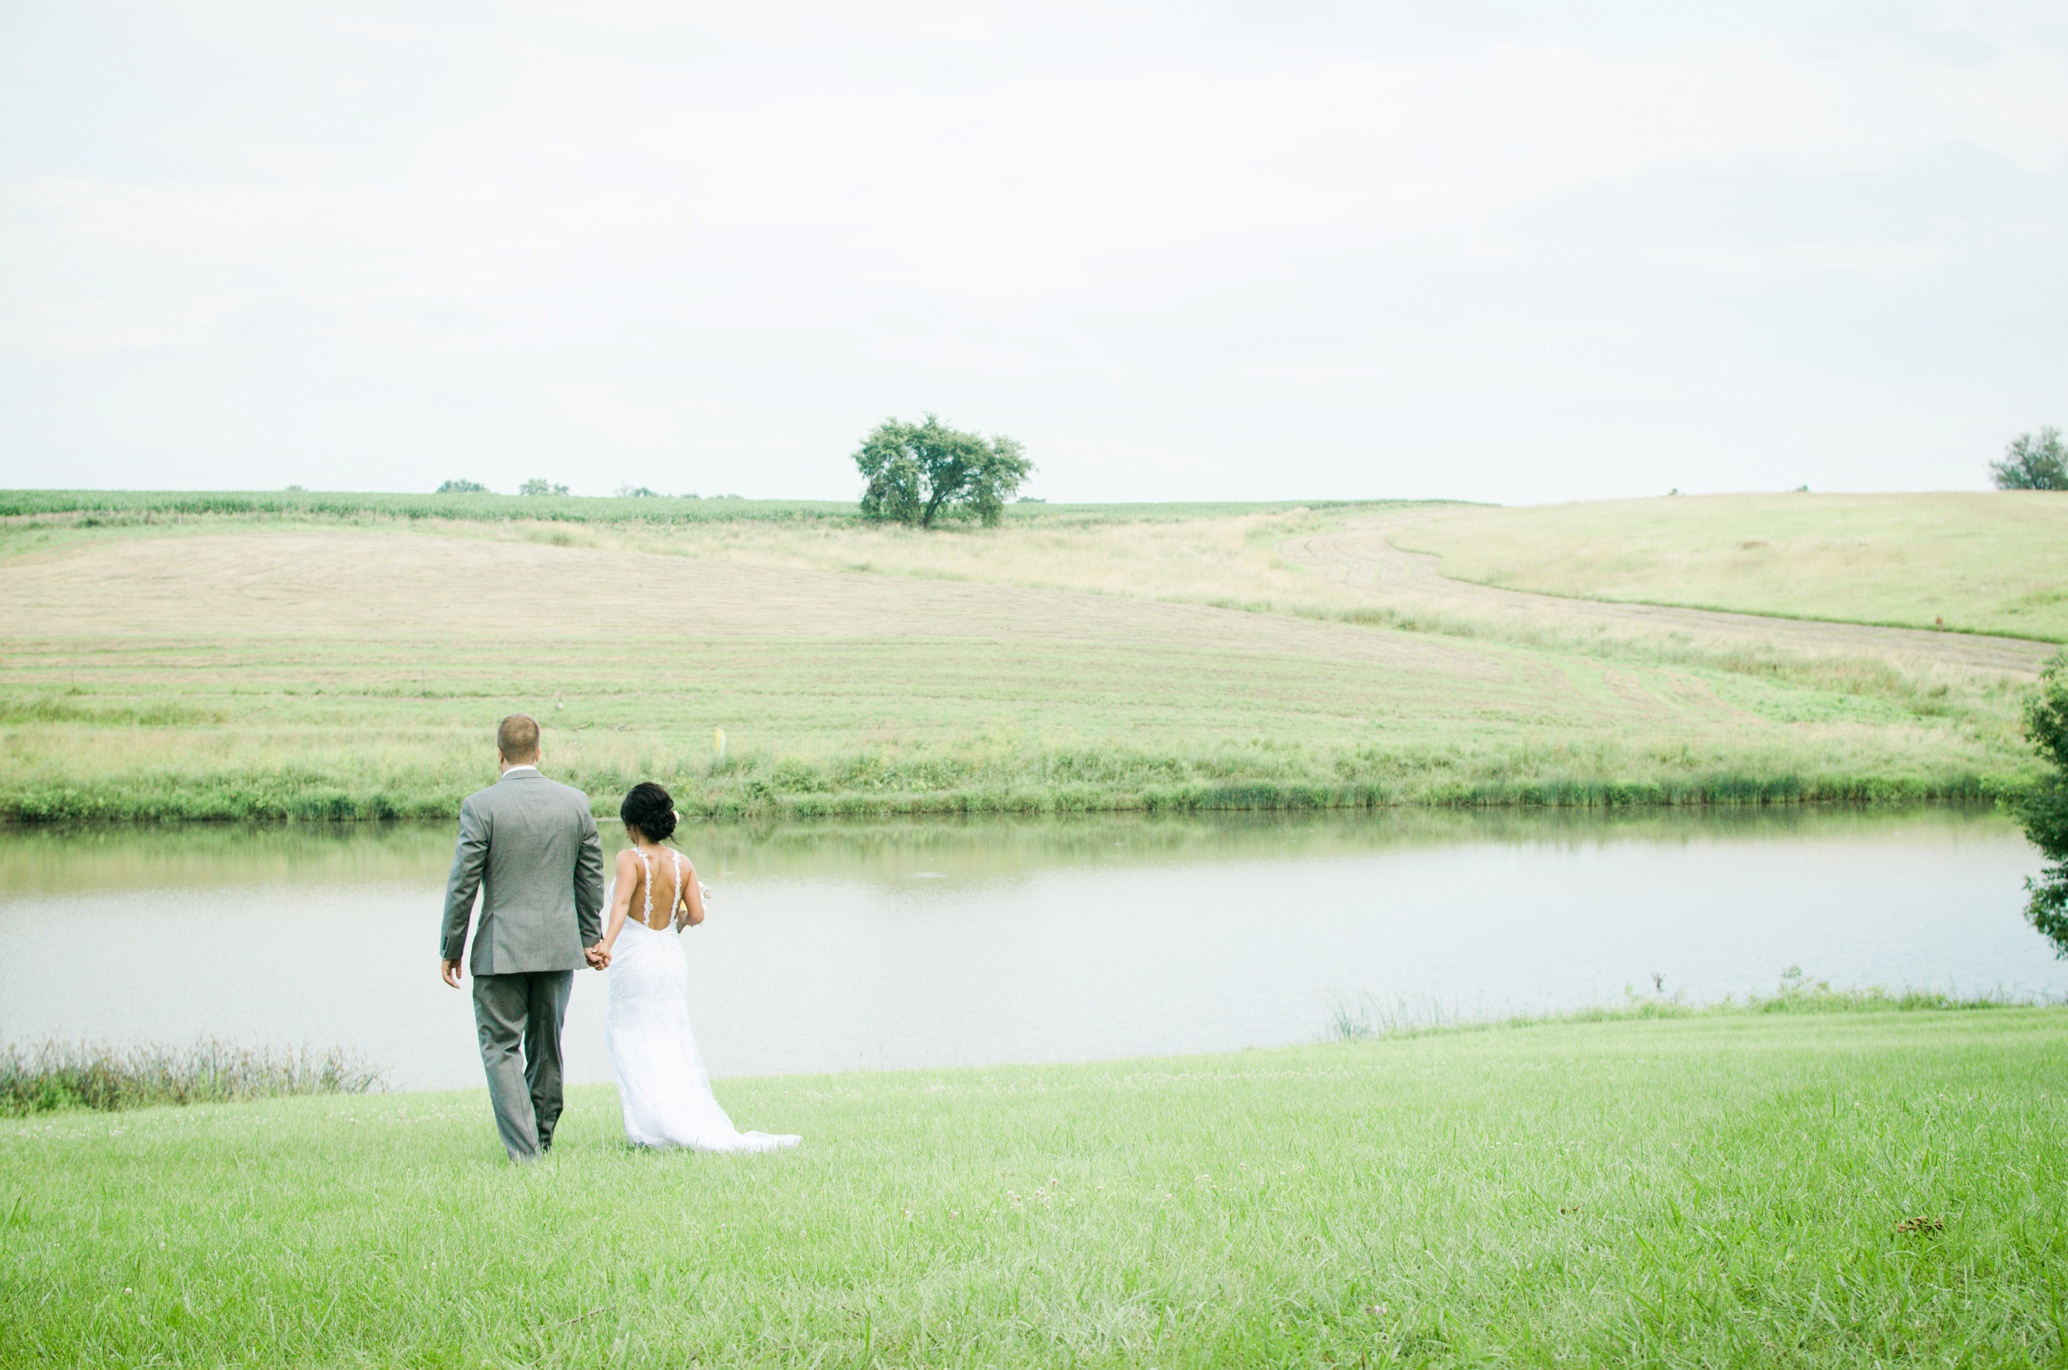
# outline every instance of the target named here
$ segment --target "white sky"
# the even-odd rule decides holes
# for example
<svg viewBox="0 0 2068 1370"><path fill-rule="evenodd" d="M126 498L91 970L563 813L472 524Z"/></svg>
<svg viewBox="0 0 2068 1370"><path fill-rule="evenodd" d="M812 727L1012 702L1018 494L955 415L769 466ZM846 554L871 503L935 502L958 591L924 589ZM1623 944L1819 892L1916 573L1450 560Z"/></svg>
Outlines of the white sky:
<svg viewBox="0 0 2068 1370"><path fill-rule="evenodd" d="M875 420L935 410L949 423L1018 436L1041 468L1030 490L1059 500L1453 496L1514 502L1683 490L1974 488L2012 434L2068 415L2068 9L2049 3L1414 0L1382 6L1320 0L619 3L12 3L0 8L0 485L419 489L462 475L504 490L535 474L599 494L627 481L669 491L850 498L858 485L848 455Z"/></svg>

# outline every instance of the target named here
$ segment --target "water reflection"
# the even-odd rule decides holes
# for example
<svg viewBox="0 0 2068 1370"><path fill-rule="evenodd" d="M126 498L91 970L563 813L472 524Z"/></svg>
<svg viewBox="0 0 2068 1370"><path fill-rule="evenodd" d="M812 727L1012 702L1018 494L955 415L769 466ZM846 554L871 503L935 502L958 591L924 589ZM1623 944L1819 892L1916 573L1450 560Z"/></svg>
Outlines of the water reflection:
<svg viewBox="0 0 2068 1370"><path fill-rule="evenodd" d="M1460 1017L1611 1001L1654 977L1697 999L1769 989L1789 964L1836 982L2068 995L2068 973L2017 916L2034 855L2012 826L1985 810L1929 809L1900 813L1791 808L1613 814L1470 812L947 821L685 829L682 839L718 892L711 924L688 937L698 1027L714 1074L1189 1052L1313 1039L1335 998L1432 1003ZM351 1042L388 1063L403 1087L478 1084L467 998L435 983L436 914L452 836L445 826L352 827L21 830L0 835L0 1034L182 1039L207 1030L254 1041ZM568 1023L574 1078L603 1079L601 977L581 975Z"/></svg>
<svg viewBox="0 0 2068 1370"><path fill-rule="evenodd" d="M963 818L756 825L701 823L680 828L678 842L708 874L891 880L934 877L1007 878L1065 867L1133 865L1255 858L1331 857L1465 843L1589 845L1612 840L1670 844L1741 838L1896 836L1907 833L2003 835L2012 828L1987 806L1923 806L1899 811L1842 807L1749 807L1720 809L1556 810L1388 810L1371 813L1168 815L1129 814L1043 818ZM122 826L95 828L0 827L0 899L64 892L314 883L362 885L442 879L453 850L450 824L349 824ZM612 850L625 845L614 824L603 824L604 842Z"/></svg>

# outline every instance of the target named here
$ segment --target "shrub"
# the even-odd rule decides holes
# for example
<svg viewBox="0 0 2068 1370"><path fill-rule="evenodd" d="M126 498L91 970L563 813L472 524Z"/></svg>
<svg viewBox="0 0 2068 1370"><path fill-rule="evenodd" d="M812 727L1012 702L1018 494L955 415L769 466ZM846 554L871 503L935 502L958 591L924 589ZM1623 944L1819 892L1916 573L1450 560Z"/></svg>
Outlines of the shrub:
<svg viewBox="0 0 2068 1370"><path fill-rule="evenodd" d="M2022 821L2028 837L2050 863L2038 877L2027 879L2029 922L2052 941L2061 957L2068 960L2068 648L2053 658L2041 677L2039 691L2026 705L2025 720L2029 739L2051 768L2045 776L2013 801L2013 810Z"/></svg>
<svg viewBox="0 0 2068 1370"><path fill-rule="evenodd" d="M2064 447L2061 431L2058 427L2046 426L2039 429L2037 434L2022 433L2007 446L2004 459L1991 463L1992 478L1998 489L2068 490L2068 447Z"/></svg>

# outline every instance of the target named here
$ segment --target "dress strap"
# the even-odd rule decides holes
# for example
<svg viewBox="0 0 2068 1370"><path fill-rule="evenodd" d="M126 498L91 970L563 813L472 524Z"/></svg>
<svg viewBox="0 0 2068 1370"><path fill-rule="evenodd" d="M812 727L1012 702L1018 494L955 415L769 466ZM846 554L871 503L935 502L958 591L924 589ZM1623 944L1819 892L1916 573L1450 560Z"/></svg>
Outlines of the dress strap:
<svg viewBox="0 0 2068 1370"><path fill-rule="evenodd" d="M674 852L675 895L670 907L672 920L675 908L686 903L686 885L683 873L684 859L680 851Z"/></svg>
<svg viewBox="0 0 2068 1370"><path fill-rule="evenodd" d="M646 854L635 846L634 851L641 863L644 873L643 887L644 903L644 916L643 921L650 929L652 917L652 874L650 862Z"/></svg>

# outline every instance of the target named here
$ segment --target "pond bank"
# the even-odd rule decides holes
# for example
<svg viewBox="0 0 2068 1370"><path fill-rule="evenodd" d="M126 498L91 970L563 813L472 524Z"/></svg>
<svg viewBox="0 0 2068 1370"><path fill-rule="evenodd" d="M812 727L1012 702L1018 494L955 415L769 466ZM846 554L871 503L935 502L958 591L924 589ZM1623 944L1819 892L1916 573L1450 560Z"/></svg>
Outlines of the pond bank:
<svg viewBox="0 0 2068 1370"><path fill-rule="evenodd" d="M1284 812L1410 808L1510 808L1601 809L1799 804L1903 804L1984 800L2018 782L1963 769L1921 774L1731 771L1616 779L1555 774L1516 777L1506 761L1478 775L1471 768L1428 766L1421 775L1342 781L1317 772L1296 778L1188 779L1187 771L1225 769L1208 758L1108 757L1088 766L1082 758L973 763L931 762L904 769L872 760L820 768L802 762L746 763L668 780L683 815L731 822L970 815L1038 816L1059 814ZM95 823L364 822L452 818L467 793L492 781L494 775L417 777L344 785L330 777L294 770L227 777L156 774L118 781L0 781L0 823L22 825ZM646 775L628 771L602 776L557 773L586 791L598 816L614 816L622 794ZM1058 770L1122 772L1063 782L1049 779ZM900 779L936 781L930 789L898 788Z"/></svg>

